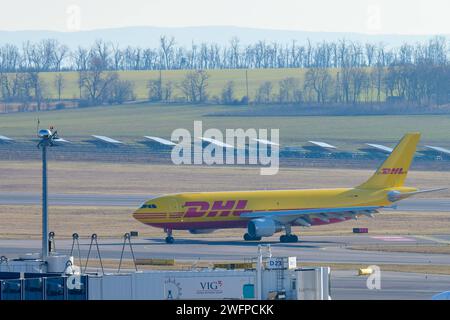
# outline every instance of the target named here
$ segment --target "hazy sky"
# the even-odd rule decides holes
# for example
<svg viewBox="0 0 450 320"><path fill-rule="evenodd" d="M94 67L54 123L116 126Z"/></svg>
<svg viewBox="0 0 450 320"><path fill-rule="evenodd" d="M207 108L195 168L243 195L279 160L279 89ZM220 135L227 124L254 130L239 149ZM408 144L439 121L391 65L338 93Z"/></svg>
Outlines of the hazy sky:
<svg viewBox="0 0 450 320"><path fill-rule="evenodd" d="M450 0L292 0L119 0L15 0L9 1L3 0L0 12L0 30L49 30L68 31L127 26L161 26L166 27L220 25L227 25L262 28L285 29L315 31L335 31L369 33L430 34L450 33Z"/></svg>

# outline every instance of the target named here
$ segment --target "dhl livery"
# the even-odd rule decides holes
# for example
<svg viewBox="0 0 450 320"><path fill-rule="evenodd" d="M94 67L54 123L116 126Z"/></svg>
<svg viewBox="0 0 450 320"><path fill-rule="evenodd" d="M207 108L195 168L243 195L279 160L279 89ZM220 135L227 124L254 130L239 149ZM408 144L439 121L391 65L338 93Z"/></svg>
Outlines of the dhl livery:
<svg viewBox="0 0 450 320"><path fill-rule="evenodd" d="M421 190L403 185L415 153L417 144L420 138L420 133L408 133L401 140L390 155L368 180L354 188L279 190L185 193L161 196L150 200L143 204L133 215L135 219L147 225L162 228L167 235L166 242L172 244L174 240L172 230L189 230L192 234L212 232L217 229L230 228L248 228L243 238L247 241L257 241L264 237L268 237L278 232L285 232L280 238L280 242L298 242L298 237L291 232L292 226L299 226L308 227L345 221L363 216L373 216L380 209L391 206L398 201L420 193L442 190L443 189Z"/></svg>

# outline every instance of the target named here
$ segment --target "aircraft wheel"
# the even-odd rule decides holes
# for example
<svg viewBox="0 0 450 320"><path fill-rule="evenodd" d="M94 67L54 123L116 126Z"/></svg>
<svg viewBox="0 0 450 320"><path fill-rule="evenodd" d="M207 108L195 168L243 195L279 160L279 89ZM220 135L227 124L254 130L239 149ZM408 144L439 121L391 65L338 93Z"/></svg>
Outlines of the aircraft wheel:
<svg viewBox="0 0 450 320"><path fill-rule="evenodd" d="M294 243L298 242L298 237L295 235L289 234L291 235L284 235L280 236L280 242L283 243Z"/></svg>
<svg viewBox="0 0 450 320"><path fill-rule="evenodd" d="M247 241L260 241L261 239L261 237L252 237L250 234L246 233L244 235L244 240Z"/></svg>
<svg viewBox="0 0 450 320"><path fill-rule="evenodd" d="M173 244L174 242L174 238L170 236L169 236L165 238L166 243L169 244Z"/></svg>

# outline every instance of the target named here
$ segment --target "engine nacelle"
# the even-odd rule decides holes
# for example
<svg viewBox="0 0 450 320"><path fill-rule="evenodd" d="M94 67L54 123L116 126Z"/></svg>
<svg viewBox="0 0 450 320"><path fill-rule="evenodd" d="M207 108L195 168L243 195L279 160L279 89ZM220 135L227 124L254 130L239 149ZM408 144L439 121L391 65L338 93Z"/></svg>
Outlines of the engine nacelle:
<svg viewBox="0 0 450 320"><path fill-rule="evenodd" d="M268 237L273 235L274 233L282 231L283 228L281 224L269 218L257 218L259 219L254 219L248 222L248 232L250 236L255 237Z"/></svg>
<svg viewBox="0 0 450 320"><path fill-rule="evenodd" d="M208 234L213 232L217 229L191 229L188 231L192 234Z"/></svg>

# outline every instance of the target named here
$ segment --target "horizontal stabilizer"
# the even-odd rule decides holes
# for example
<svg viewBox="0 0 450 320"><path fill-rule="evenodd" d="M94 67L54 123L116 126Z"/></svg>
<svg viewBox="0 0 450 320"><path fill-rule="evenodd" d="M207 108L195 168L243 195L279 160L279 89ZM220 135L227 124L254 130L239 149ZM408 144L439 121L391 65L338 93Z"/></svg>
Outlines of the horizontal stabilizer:
<svg viewBox="0 0 450 320"><path fill-rule="evenodd" d="M389 201L393 202L408 198L415 195L425 193L435 192L445 190L447 190L447 188L435 188L437 189L418 190L420 191L408 192L402 193L398 191L392 191L388 193L388 195Z"/></svg>

